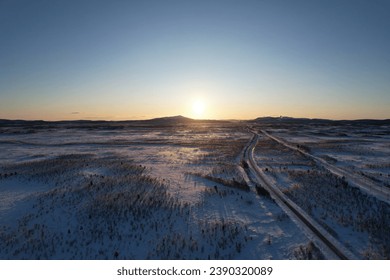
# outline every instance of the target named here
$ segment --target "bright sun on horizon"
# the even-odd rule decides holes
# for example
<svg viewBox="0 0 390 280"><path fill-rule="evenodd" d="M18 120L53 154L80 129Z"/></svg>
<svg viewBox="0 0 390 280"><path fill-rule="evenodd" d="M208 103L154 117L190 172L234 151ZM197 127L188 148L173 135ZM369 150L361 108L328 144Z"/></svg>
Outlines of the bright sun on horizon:
<svg viewBox="0 0 390 280"><path fill-rule="evenodd" d="M192 113L195 118L202 118L204 116L205 108L205 103L201 100L195 100L192 106Z"/></svg>
<svg viewBox="0 0 390 280"><path fill-rule="evenodd" d="M0 57L0 119L44 120L49 121L72 120L106 120L111 121L149 119L181 114L196 119L253 119L266 116L286 116L298 118L351 119L390 119L390 35L390 1L353 1L349 0L327 1L285 1L239 1L214 0L182 1L106 1L63 1L0 1L0 32L1 36Z"/></svg>

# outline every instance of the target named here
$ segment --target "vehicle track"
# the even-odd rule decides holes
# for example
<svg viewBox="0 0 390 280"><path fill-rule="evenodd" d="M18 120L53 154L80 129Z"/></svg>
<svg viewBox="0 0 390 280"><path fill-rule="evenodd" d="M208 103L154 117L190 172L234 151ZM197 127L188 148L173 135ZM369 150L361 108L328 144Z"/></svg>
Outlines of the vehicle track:
<svg viewBox="0 0 390 280"><path fill-rule="evenodd" d="M330 251L331 257L343 260L346 259L357 259L357 257L348 250L339 242L331 236L325 230L297 205L289 199L276 187L271 184L258 167L253 157L253 151L257 143L259 135L253 132L254 136L244 150L244 158L248 164L248 168L252 173L258 182L257 183L264 187L275 201L290 217L294 222L299 223L299 226L303 227L306 233L308 233L310 239L320 247L320 249L325 250L328 256Z"/></svg>
<svg viewBox="0 0 390 280"><path fill-rule="evenodd" d="M390 190L373 184L369 184L364 180L356 175L349 172L341 168L331 164L322 159L298 148L291 144L283 140L278 138L263 130L259 130L263 135L285 147L291 150L296 151L305 156L313 160L318 164L326 169L333 174L337 176L343 177L347 179L349 183L356 187L357 187L370 195L374 196L382 201L390 204Z"/></svg>

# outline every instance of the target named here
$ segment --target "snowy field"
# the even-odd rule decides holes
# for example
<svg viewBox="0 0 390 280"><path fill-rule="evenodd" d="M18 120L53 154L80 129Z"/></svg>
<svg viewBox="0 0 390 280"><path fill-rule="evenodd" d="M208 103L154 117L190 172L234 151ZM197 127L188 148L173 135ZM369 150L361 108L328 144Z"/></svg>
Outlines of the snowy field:
<svg viewBox="0 0 390 280"><path fill-rule="evenodd" d="M243 122L186 122L181 120L177 123L154 122L120 122L116 123L98 122L29 123L19 122L3 122L0 127L0 259L314 259L323 257L321 253L299 228L269 197L260 195L249 189L244 179L246 175L241 160L243 150L252 136ZM359 237L367 238L367 233L358 233ZM307 169L303 163L301 169Z"/></svg>
<svg viewBox="0 0 390 280"><path fill-rule="evenodd" d="M364 259L390 259L390 194L390 127L389 123L373 124L366 122L328 124L274 124L257 124L253 126L259 133L261 137L255 150L256 163L264 172L272 183L278 187L291 199L313 218L329 233L354 253L358 257ZM348 176L337 176L334 172L333 166L344 171ZM380 191L382 195L380 199L376 198L371 192L375 188ZM358 185L351 182L361 182L368 186L368 190L360 189ZM269 135L281 141L275 141Z"/></svg>
<svg viewBox="0 0 390 280"><path fill-rule="evenodd" d="M388 192L390 188L390 125L386 123L325 123L276 121L238 122L219 122L193 121L180 117L137 122L0 122L0 249L0 259L320 259L325 257L314 244L269 196L255 191L243 158L243 152L253 135L248 126L260 136L254 152L257 165L270 181L356 256L363 259L390 259L390 210ZM334 174L333 166L348 173L347 177ZM370 187L366 190L361 190L355 182L362 182ZM369 189L378 189L384 194L379 198Z"/></svg>

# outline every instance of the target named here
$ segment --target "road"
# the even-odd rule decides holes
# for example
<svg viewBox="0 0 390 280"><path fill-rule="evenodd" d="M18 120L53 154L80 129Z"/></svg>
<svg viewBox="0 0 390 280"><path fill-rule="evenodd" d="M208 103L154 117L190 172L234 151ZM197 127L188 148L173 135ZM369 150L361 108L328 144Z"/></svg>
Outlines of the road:
<svg viewBox="0 0 390 280"><path fill-rule="evenodd" d="M313 155L307 152L302 150L295 146L279 138L274 136L267 132L263 130L259 131L265 136L290 149L296 151L313 160L319 165L323 167L333 174L340 177L344 177L351 185L359 188L365 192L377 198L382 201L390 204L390 189L381 187L376 185L372 183L369 183L357 174L349 172L343 169L329 163L323 159Z"/></svg>
<svg viewBox="0 0 390 280"><path fill-rule="evenodd" d="M347 249L339 242L323 229L320 225L284 194L280 190L277 186L272 185L257 165L257 164L253 157L253 152L257 143L259 135L255 133L249 144L244 148L244 159L248 164L247 172L251 172L251 173L257 182L254 182L265 188L270 194L275 201L290 217L300 228L302 228L309 238L317 245L327 258L334 259L357 259L357 257Z"/></svg>

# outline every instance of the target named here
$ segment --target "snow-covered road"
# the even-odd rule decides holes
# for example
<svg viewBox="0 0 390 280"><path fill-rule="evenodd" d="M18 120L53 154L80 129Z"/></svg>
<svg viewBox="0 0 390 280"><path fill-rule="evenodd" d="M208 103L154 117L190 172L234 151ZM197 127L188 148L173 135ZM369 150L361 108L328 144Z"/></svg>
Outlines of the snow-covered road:
<svg viewBox="0 0 390 280"><path fill-rule="evenodd" d="M255 149L259 135L255 133L252 139L244 150L244 159L248 164L248 171L256 181L255 183L261 186L269 192L271 196L275 201L305 233L321 250L326 257L330 259L357 259L357 257L338 241L333 237L307 214L276 187L271 184L261 169L257 165L253 157L253 150Z"/></svg>
<svg viewBox="0 0 390 280"><path fill-rule="evenodd" d="M338 176L343 177L348 181L348 183L379 199L380 200L390 204L390 189L379 186L372 183L368 183L364 178L355 173L348 172L339 167L336 166L329 163L323 159L313 155L279 138L272 135L264 130L259 131L265 136L288 148L298 152L309 158L310 158L333 174Z"/></svg>

